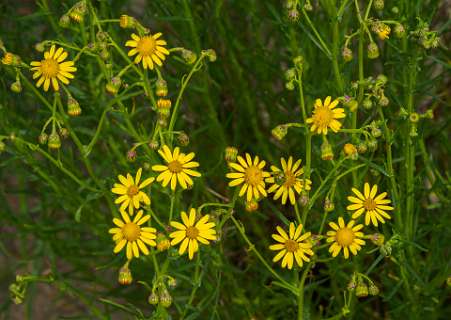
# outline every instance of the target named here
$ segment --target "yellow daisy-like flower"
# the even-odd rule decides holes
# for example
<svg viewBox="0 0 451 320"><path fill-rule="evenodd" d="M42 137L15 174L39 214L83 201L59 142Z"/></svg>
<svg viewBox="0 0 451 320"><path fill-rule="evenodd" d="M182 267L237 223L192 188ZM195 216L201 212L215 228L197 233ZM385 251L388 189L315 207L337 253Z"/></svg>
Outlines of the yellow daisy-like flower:
<svg viewBox="0 0 451 320"><path fill-rule="evenodd" d="M275 192L273 199L276 200L282 197L282 204L286 204L288 197L291 204L294 205L296 200L295 197L295 190L299 195L304 190L311 190L311 180L307 179L301 179L300 176L304 173L304 169L300 166L302 160L300 159L293 164L293 157L289 156L288 163L283 157L281 160L282 170L275 166L271 166L272 176L266 179L265 182L274 184L268 189L268 193Z"/></svg>
<svg viewBox="0 0 451 320"><path fill-rule="evenodd" d="M114 218L113 222L117 227L109 229L109 233L113 235L113 241L115 241L116 245L114 249L114 253L119 253L126 245L126 254L128 261L134 257L138 258L141 252L145 255L149 255L149 250L145 245L156 246L155 238L156 240L156 229L151 227L142 227L141 225L148 221L150 219L150 215L143 215L143 211L139 210L132 222L129 216L125 211L121 211L122 219Z"/></svg>
<svg viewBox="0 0 451 320"><path fill-rule="evenodd" d="M191 169L194 168L199 167L199 162L191 161L195 156L194 151L186 155L184 153L180 153L180 148L176 147L172 153L167 145L165 145L158 151L162 158L166 161L167 165L156 165L152 166L152 170L159 172L161 172L157 178L157 181L162 183L162 187L165 187L170 183L171 190L175 190L178 182L184 190L188 188L194 184L190 176L199 177L202 175L198 172Z"/></svg>
<svg viewBox="0 0 451 320"><path fill-rule="evenodd" d="M115 183L111 191L119 196L115 201L116 205L121 203L120 210L123 211L128 207L129 214L133 216L133 210L140 208L140 202L142 202L146 205L150 205L150 199L148 195L141 190L150 184L156 179L152 177L146 179L140 183L141 176L142 172L142 167L136 173L135 180L128 172L126 177L119 175L118 178L121 183Z"/></svg>
<svg viewBox="0 0 451 320"><path fill-rule="evenodd" d="M39 78L36 85L39 88L43 84L44 91L48 91L51 82L54 91L59 91L59 81L66 85L69 84L69 80L74 78L73 74L77 69L74 65L74 61L68 61L64 62L68 55L68 53L61 48L56 49L56 45L52 45L49 51L44 53L44 60L31 62L30 65L32 66L31 70L34 71L33 79Z"/></svg>
<svg viewBox="0 0 451 320"><path fill-rule="evenodd" d="M178 230L173 232L169 235L171 239L172 237L171 246L181 243L178 254L183 255L188 247L188 256L190 260L193 259L194 254L198 251L199 243L207 245L210 243L209 240L216 240L215 222L208 222L209 218L209 214L202 217L196 222L196 210L192 208L189 213L189 217L183 210L181 213L181 217L183 224L176 221L171 221L170 225Z"/></svg>
<svg viewBox="0 0 451 320"><path fill-rule="evenodd" d="M361 246L365 244L365 240L360 239L364 237L363 232L358 231L363 228L363 223L355 226L355 220L351 220L346 226L343 218L339 217L338 221L338 225L334 222L330 222L329 225L333 230L327 232L327 242L329 243L333 242L329 249L329 251L335 258L340 252L342 248L345 259L349 259L349 250L354 256L361 248Z"/></svg>
<svg viewBox="0 0 451 320"><path fill-rule="evenodd" d="M338 98L331 102L331 98L329 95L324 101L324 105L320 99L316 99L314 109L312 116L306 120L306 123L311 124L311 131L326 135L329 127L334 133L339 131L342 125L337 119L345 118L344 108L335 108L339 103Z"/></svg>
<svg viewBox="0 0 451 320"><path fill-rule="evenodd" d="M149 35L141 37L133 33L131 36L133 40L128 40L125 45L133 48L128 52L128 56L132 56L136 55L133 63L138 64L142 61L144 69L148 68L152 70L154 67L154 63L161 67L162 66L162 62L166 59L165 55L169 55L169 51L163 46L167 45L166 41L159 39L162 33L157 33L153 35Z"/></svg>
<svg viewBox="0 0 451 320"><path fill-rule="evenodd" d="M265 189L265 178L271 177L269 173L263 170L266 163L264 160L260 161L258 156L255 156L253 162L250 155L247 153L245 154L246 160L240 156L237 157L238 163L228 162L229 166L236 172L226 173L227 178L233 179L228 185L232 187L243 184L238 196L243 196L247 191L246 198L248 202L253 198L257 200L262 196L266 197L267 193Z"/></svg>
<svg viewBox="0 0 451 320"><path fill-rule="evenodd" d="M301 223L296 229L292 221L289 226L289 235L279 225L276 228L279 234L272 234L272 238L280 243L270 245L269 250L279 251L272 261L276 262L283 258L281 265L283 268L287 267L292 270L294 259L300 268L302 267L303 261L310 262L308 255L312 255L315 253L311 250L312 246L312 242L307 240L312 236L310 232L300 235L303 227Z"/></svg>
<svg viewBox="0 0 451 320"><path fill-rule="evenodd" d="M378 190L378 186L374 185L370 188L369 183L364 183L364 189L363 194L358 190L356 188L352 188L353 193L358 197L350 196L346 199L353 203L347 206L347 210L355 211L352 215L352 219L356 219L365 212L365 225L369 225L371 221L374 226L378 227L378 219L381 223L385 223L384 219L391 219L390 215L385 211L394 209L391 205L390 207L391 200L387 199L386 200L387 192L384 192L376 196Z"/></svg>

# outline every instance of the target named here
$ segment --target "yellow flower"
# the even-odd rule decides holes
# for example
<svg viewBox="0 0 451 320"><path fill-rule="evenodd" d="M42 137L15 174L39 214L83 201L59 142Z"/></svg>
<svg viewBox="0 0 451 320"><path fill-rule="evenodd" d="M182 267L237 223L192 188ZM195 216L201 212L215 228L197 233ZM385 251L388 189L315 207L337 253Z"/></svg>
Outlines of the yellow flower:
<svg viewBox="0 0 451 320"><path fill-rule="evenodd" d="M243 184L239 193L239 196L243 196L247 192L246 199L249 203L253 198L258 200L261 195L265 197L267 196L264 179L270 177L269 173L263 170L266 163L264 160L260 161L258 156L254 156L254 162L247 152L245 155L247 162L240 156L236 157L239 163L228 162L229 166L237 172L226 173L227 178L233 179L228 185L232 187Z"/></svg>
<svg viewBox="0 0 451 320"><path fill-rule="evenodd" d="M139 210L132 222L129 216L125 211L121 211L122 219L114 218L113 222L117 227L109 229L109 233L113 235L113 240L115 241L116 245L113 251L117 253L123 249L126 245L126 254L128 261L134 257L138 258L141 252L146 255L149 255L149 250L145 245L156 246L155 238L156 240L156 229L151 227L142 227L141 225L148 221L150 219L150 215L143 215L143 211Z"/></svg>
<svg viewBox="0 0 451 320"><path fill-rule="evenodd" d="M59 85L58 80L65 84L69 84L69 80L74 78L73 74L77 69L74 65L73 61L62 62L68 57L68 53L61 48L56 49L55 45L52 45L49 51L44 53L44 60L31 62L30 65L32 66L31 70L35 71L33 75L33 79L39 78L36 85L39 88L43 84L44 91L48 91L51 82L54 91L59 91Z"/></svg>
<svg viewBox="0 0 451 320"><path fill-rule="evenodd" d="M120 207L121 211L126 209L128 207L129 214L133 216L133 210L139 208L141 200L146 205L150 205L150 199L146 193L141 190L153 182L155 179L152 177L145 180L140 184L142 168L137 171L135 179L127 172L127 178L120 174L118 177L120 183L115 183L111 191L119 196L115 201L116 205L122 203Z"/></svg>
<svg viewBox="0 0 451 320"><path fill-rule="evenodd" d="M333 242L329 249L329 251L335 258L340 252L342 248L345 259L349 259L349 250L354 256L361 248L361 246L365 244L365 241L361 239L365 235L359 231L363 228L363 224L361 224L354 226L356 220L351 220L346 226L343 218L339 217L338 221L338 225L334 222L330 222L329 225L333 230L327 232L327 242L329 243Z"/></svg>
<svg viewBox="0 0 451 320"><path fill-rule="evenodd" d="M395 209L391 206L389 206L392 200L386 199L387 193L388 192L384 192L376 196L378 188L378 186L374 185L370 188L369 184L365 182L363 194L358 190L356 188L352 188L352 190L357 197L350 196L346 199L353 203L347 206L347 210L355 211L352 216L353 220L354 219L358 218L361 214L365 213L365 225L369 225L371 219L372 224L377 227L378 225L378 219L381 223L385 223L384 218L391 219L386 210L391 210Z"/></svg>
<svg viewBox="0 0 451 320"><path fill-rule="evenodd" d="M377 33L379 38L379 39L384 40L388 38L389 38L389 33L390 35L391 30L389 26L385 26L384 28Z"/></svg>
<svg viewBox="0 0 451 320"><path fill-rule="evenodd" d="M312 132L316 131L318 134L322 134L326 135L329 127L335 132L338 132L342 125L337 119L345 118L344 108L339 108L333 109L338 105L339 101L336 99L331 103L331 96L325 98L324 105L320 99L316 99L314 109L312 116L306 120L306 123L311 124L311 130Z"/></svg>
<svg viewBox="0 0 451 320"><path fill-rule="evenodd" d="M183 255L188 247L188 256L190 260L193 259L194 253L198 252L199 242L202 244L208 245L210 240L216 240L215 222L208 222L209 218L209 214L202 217L196 222L196 210L192 208L189 213L189 218L185 211L181 211L181 217L183 224L176 221L171 221L170 225L178 230L173 232L169 235L171 239L172 237L171 246L181 243L178 254Z"/></svg>
<svg viewBox="0 0 451 320"><path fill-rule="evenodd" d="M268 249L272 250L279 251L272 261L276 262L283 258L281 265L283 268L287 267L292 270L294 259L300 268L302 266L304 261L309 262L310 260L307 255L312 255L315 253L311 250L312 246L312 242L307 240L312 236L310 232L300 235L303 227L301 223L296 229L292 221L289 226L289 235L279 226L276 227L279 234L272 234L272 238L280 243L271 245Z"/></svg>
<svg viewBox="0 0 451 320"><path fill-rule="evenodd" d="M127 41L125 45L129 47L134 47L128 52L128 56L136 55L133 63L138 64L142 61L144 69L148 68L152 70L154 67L154 63L161 67L162 66L162 62L166 59L165 55L169 55L169 51L163 46L167 45L166 41L157 39L163 34L161 33L157 33L155 34L141 37L135 34L131 34L132 40Z"/></svg>
<svg viewBox="0 0 451 320"><path fill-rule="evenodd" d="M152 166L152 170L159 172L161 172L157 178L157 182L162 182L162 186L165 187L171 182L171 190L176 190L177 182L181 185L183 189L186 189L194 184L190 176L199 177L202 175L198 172L191 169L193 168L200 167L198 162L191 161L195 156L194 151L188 154L180 153L180 148L176 147L172 153L167 145L165 145L158 151L165 161L166 161L167 165L156 165Z"/></svg>
<svg viewBox="0 0 451 320"><path fill-rule="evenodd" d="M272 176L264 181L274 184L268 189L268 193L275 192L273 199L276 200L282 197L282 204L286 204L287 198L289 198L291 205L295 204L295 190L299 195L303 189L307 190L311 190L311 180L307 179L301 179L300 176L304 173L304 169L300 166L302 160L300 159L293 164L293 157L289 156L288 163L283 157L281 160L282 170L275 166L271 166Z"/></svg>

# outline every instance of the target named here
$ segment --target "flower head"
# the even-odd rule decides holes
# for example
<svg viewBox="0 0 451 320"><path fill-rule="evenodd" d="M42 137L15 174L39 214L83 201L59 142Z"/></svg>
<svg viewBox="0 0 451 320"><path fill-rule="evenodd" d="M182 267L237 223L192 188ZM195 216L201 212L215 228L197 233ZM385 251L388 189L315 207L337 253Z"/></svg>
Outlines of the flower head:
<svg viewBox="0 0 451 320"><path fill-rule="evenodd" d="M193 259L194 253L198 252L199 242L206 245L210 244L209 240L216 240L215 222L208 222L209 218L209 214L202 217L196 222L196 210L192 208L189 213L189 217L183 210L181 213L181 217L183 224L176 221L171 221L170 225L177 229L169 235L172 239L171 246L181 243L178 254L183 255L188 247L188 256L190 260Z"/></svg>
<svg viewBox="0 0 451 320"><path fill-rule="evenodd" d="M159 172L161 172L157 178L157 181L162 183L162 187L166 187L169 183L172 190L175 190L178 182L184 190L188 188L188 187L193 185L193 181L189 176L200 177L200 173L191 169L194 168L199 167L199 162L191 161L195 156L194 151L186 155L184 153L180 153L180 148L176 147L172 152L166 144L158 152L166 162L166 165L156 165L152 166L152 170Z"/></svg>
<svg viewBox="0 0 451 320"><path fill-rule="evenodd" d="M276 227L278 234L273 234L271 237L279 243L269 246L270 250L279 251L272 261L276 262L283 258L281 265L283 268L287 267L292 270L294 259L300 268L302 267L303 261L310 262L308 255L312 255L315 253L311 250L312 246L312 242L308 241L311 235L310 231L302 235L301 234L303 226L301 224L296 227L292 221L289 226L289 231L288 235L280 226Z"/></svg>
<svg viewBox="0 0 451 320"><path fill-rule="evenodd" d="M144 69L148 68L152 70L154 67L154 63L161 67L162 66L162 62L166 59L165 55L169 55L169 51L163 46L167 45L166 41L159 39L162 33L155 33L157 34L143 36L141 37L135 34L131 34L132 40L127 41L125 45L133 48L128 52L128 56L132 56L136 55L134 62L136 65L142 61Z"/></svg>
<svg viewBox="0 0 451 320"><path fill-rule="evenodd" d="M148 221L150 219L150 215L143 215L143 211L139 210L132 222L129 216L125 211L121 211L122 219L114 218L113 222L117 227L109 229L109 233L113 235L113 240L115 241L116 245L113 251L117 253L126 247L126 255L128 260L130 260L134 257L138 258L141 252L146 255L149 255L149 250L145 245L156 246L155 238L156 240L156 229L151 227L142 227L141 225Z"/></svg>
<svg viewBox="0 0 451 320"><path fill-rule="evenodd" d="M346 226L343 218L339 217L338 221L338 225L334 222L330 222L329 225L333 230L327 232L327 242L333 244L329 247L329 251L335 258L340 252L342 248L345 259L349 259L349 250L354 256L361 248L361 246L365 244L365 241L361 239L365 235L360 231L363 227L363 223L355 226L355 220L351 220Z"/></svg>
<svg viewBox="0 0 451 320"><path fill-rule="evenodd" d="M365 183L364 186L363 194L358 190L356 188L352 188L353 193L358 197L352 196L348 196L348 200L353 203L347 206L347 210L355 211L352 216L353 219L356 219L365 212L365 225L369 225L371 221L374 226L378 226L378 219L381 223L385 223L384 219L391 219L390 215L385 211L394 209L391 205L390 207L391 200L387 199L386 200L387 192L384 192L376 196L378 190L378 186L374 185L370 188L369 183Z"/></svg>
<svg viewBox="0 0 451 320"><path fill-rule="evenodd" d="M304 170L301 166L301 159L297 160L293 165L293 157L289 156L288 162L283 158L281 158L281 162L282 170L275 166L271 166L272 176L266 179L265 182L274 184L268 189L268 193L274 192L274 201L282 197L282 204L286 204L287 198L289 198L291 204L294 205L296 200L295 197L295 192L299 194L305 189L307 191L311 189L311 180L301 178L301 176L304 172Z"/></svg>
<svg viewBox="0 0 451 320"><path fill-rule="evenodd" d="M227 178L233 179L228 185L232 187L242 185L238 196L243 196L247 191L246 199L249 203L252 199L259 199L260 195L266 197L267 195L265 188L265 183L264 179L270 177L269 173L263 170L266 163L264 160L260 161L258 156L255 156L253 162L250 155L246 153L246 160L240 156L237 157L238 163L230 162L227 164L236 172L226 173Z"/></svg>
<svg viewBox="0 0 451 320"><path fill-rule="evenodd" d="M38 88L43 84L44 91L48 91L51 82L54 91L59 91L59 81L66 85L69 84L69 80L74 78L73 74L77 69L74 65L73 61L63 61L67 58L68 54L63 48L57 48L53 44L49 51L44 53L44 59L40 61L34 61L29 64L32 66L31 70L34 71L33 79L39 78L36 85Z"/></svg>
<svg viewBox="0 0 451 320"><path fill-rule="evenodd" d="M151 184L155 180L153 177L145 179L144 181L140 183L141 176L142 172L142 167L136 172L135 180L128 172L126 177L119 175L118 178L121 183L115 183L113 188L110 190L114 193L119 195L115 202L117 204L121 204L120 211L125 210L128 206L128 212L133 216L133 210L140 208L140 202L144 202L144 204L149 205L150 203L150 199L146 193L140 190Z"/></svg>
<svg viewBox="0 0 451 320"><path fill-rule="evenodd" d="M337 119L345 118L344 108L335 108L339 103L338 98L331 102L331 98L329 95L324 101L324 105L320 99L316 99L314 109L312 116L306 120L306 123L311 124L311 130L312 132L316 131L318 134L322 134L326 135L329 127L334 133L339 131L342 125Z"/></svg>

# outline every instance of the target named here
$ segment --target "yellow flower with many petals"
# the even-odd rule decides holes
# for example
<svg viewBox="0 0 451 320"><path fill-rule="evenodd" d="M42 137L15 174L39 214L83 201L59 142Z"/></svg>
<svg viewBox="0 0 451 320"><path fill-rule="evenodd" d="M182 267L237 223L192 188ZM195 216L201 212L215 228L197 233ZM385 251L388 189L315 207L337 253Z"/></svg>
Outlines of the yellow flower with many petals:
<svg viewBox="0 0 451 320"><path fill-rule="evenodd" d="M289 198L291 204L294 205L296 200L295 197L295 190L299 195L304 189L308 191L311 189L311 180L299 178L304 173L304 169L301 166L301 159L297 160L293 165L293 157L289 156L288 163L283 157L281 160L282 170L275 166L271 166L272 176L266 179L265 182L274 184L268 189L268 193L275 193L273 199L276 200L282 197L282 204L286 204L287 198Z"/></svg>
<svg viewBox="0 0 451 320"><path fill-rule="evenodd" d="M387 192L384 192L376 196L378 188L378 186L374 185L370 188L369 183L364 183L364 189L363 194L358 190L356 188L352 188L352 190L357 197L353 196L348 196L348 200L353 203L347 206L347 210L355 211L352 216L353 219L356 219L365 213L365 225L369 225L370 220L374 226L378 226L378 219L381 223L385 223L384 219L391 219L390 215L385 211L394 209L391 205L390 207L391 200L387 199L386 200Z"/></svg>
<svg viewBox="0 0 451 320"><path fill-rule="evenodd" d="M246 198L249 203L253 198L257 200L262 196L266 197L267 195L265 188L265 178L271 177L269 173L263 170L266 163L264 160L260 161L258 156L255 156L253 162L250 154L245 153L246 160L240 156L237 157L238 163L228 162L229 166L236 172L226 173L227 178L233 179L228 185L232 187L237 186L242 184L239 194L239 196L243 196L247 191Z"/></svg>
<svg viewBox="0 0 451 320"><path fill-rule="evenodd" d="M198 251L199 243L207 245L210 243L209 240L216 240L215 222L208 222L209 218L209 214L202 217L196 222L196 210L192 208L189 213L189 217L183 210L181 213L181 217L183 224L176 221L171 221L169 224L177 230L168 235L172 238L171 247L180 243L179 254L183 255L188 248L188 256L190 260L193 259L194 254Z"/></svg>
<svg viewBox="0 0 451 320"><path fill-rule="evenodd" d="M166 41L159 39L162 33L155 33L157 34L143 36L141 37L135 34L131 34L132 40L127 41L125 45L133 48L128 52L128 56L132 56L136 55L133 63L138 64L142 61L144 69L148 68L152 70L154 67L154 63L161 67L162 65L162 61L166 60L166 55L169 55L169 51L163 46L167 45Z"/></svg>
<svg viewBox="0 0 451 320"><path fill-rule="evenodd" d="M288 269L292 269L294 260L295 260L299 267L302 267L303 261L310 262L308 255L312 255L315 253L311 250L312 246L312 242L307 240L312 236L310 232L300 235L303 227L301 224L296 227L292 221L289 226L289 235L279 226L276 227L278 234L273 234L271 237L279 243L269 246L270 250L279 251L273 259L273 263L282 259L281 264L282 268L288 267Z"/></svg>
<svg viewBox="0 0 451 320"><path fill-rule="evenodd" d="M334 133L339 131L342 125L337 119L345 118L344 108L336 108L339 102L336 98L332 103L329 95L324 101L324 105L320 99L316 99L314 108L312 116L306 120L306 123L311 124L311 131L326 135L329 127Z"/></svg>
<svg viewBox="0 0 451 320"><path fill-rule="evenodd" d="M141 190L150 184L156 179L152 177L146 179L140 183L141 176L142 172L142 167L137 171L135 179L127 172L127 178L120 174L118 177L120 183L115 183L111 191L119 196L115 201L116 204L121 204L120 209L121 211L126 209L128 206L128 211L132 216L135 209L139 209L141 201L146 205L150 205L150 199L148 195Z"/></svg>
<svg viewBox="0 0 451 320"><path fill-rule="evenodd" d="M186 155L184 153L180 153L180 148L176 147L172 153L168 146L164 145L158 152L166 162L166 165L156 165L152 166L152 170L159 172L161 172L157 178L157 181L162 183L162 187L166 187L169 183L172 190L175 190L178 182L184 190L188 188L194 184L190 176L197 177L201 177L200 173L191 169L194 168L199 167L199 162L191 161L195 156L194 151Z"/></svg>
<svg viewBox="0 0 451 320"><path fill-rule="evenodd" d="M349 259L349 250L354 256L361 248L361 246L365 244L365 241L361 239L365 235L360 231L363 227L363 223L355 226L355 220L351 220L346 226L343 218L339 217L338 221L338 225L334 222L330 222L329 225L333 230L327 232L327 242L333 244L329 247L329 251L334 258L339 254L342 248L345 259Z"/></svg>
<svg viewBox="0 0 451 320"><path fill-rule="evenodd" d="M55 91L59 91L59 85L58 81L60 81L64 84L69 84L69 80L74 78L73 74L77 69L74 65L74 61L68 61L64 62L68 55L68 53L61 48L56 49L56 45L52 45L49 51L44 53L44 60L31 62L30 65L32 66L31 70L34 71L33 79L39 78L36 85L39 88L42 84L44 91L48 91L51 83Z"/></svg>
<svg viewBox="0 0 451 320"><path fill-rule="evenodd" d="M113 251L116 253L120 252L126 246L126 255L128 260L130 260L134 257L138 258L141 252L146 255L148 255L149 251L145 244L156 247L156 229L151 227L142 227L142 225L150 219L150 215L143 215L143 210L139 210L132 222L129 216L125 211L121 211L122 219L114 218L113 222L117 227L109 229L109 233L113 235L113 240L115 241L116 245Z"/></svg>

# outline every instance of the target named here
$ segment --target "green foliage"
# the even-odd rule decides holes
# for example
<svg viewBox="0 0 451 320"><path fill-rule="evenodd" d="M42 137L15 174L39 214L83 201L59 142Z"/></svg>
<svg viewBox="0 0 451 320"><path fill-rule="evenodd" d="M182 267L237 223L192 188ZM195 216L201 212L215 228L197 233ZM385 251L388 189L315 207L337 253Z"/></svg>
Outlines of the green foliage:
<svg viewBox="0 0 451 320"><path fill-rule="evenodd" d="M0 195L3 205L0 211L0 318L161 319L366 319L447 319L450 274L449 125L449 22L446 1L411 1L289 0L282 2L270 0L82 1L86 12L74 1L37 0L34 4L27 1L7 1L0 4L0 44L2 57L11 52L22 60L17 63L0 62ZM165 227L171 214L180 221L180 212L199 207L216 222L219 240L201 248L192 260L178 254L178 246L132 260L129 266L134 281L128 286L118 285L119 271L126 261L124 252L113 254L114 243L108 231L119 212L111 189L118 175L143 169L143 177L158 176L150 167L162 163L155 144L180 145L184 153L195 152L202 177L195 179L192 189L173 192L154 181L150 189L151 205L143 208L153 216L150 223L167 236L170 231L154 223L157 216ZM318 236L311 262L287 271L271 261L274 253L268 249L277 225L287 229L290 221L303 222L306 231L325 236L329 222L352 216L346 209L352 186L362 191L364 183L378 184L380 192L387 191L395 209L390 220L378 227L366 226L367 243L355 258L331 257L324 237ZM304 174L313 181L311 191L300 196L296 205L282 205L271 196L258 202L258 210L248 213L249 205L231 189L225 176L229 169L224 158L226 146L235 146L243 156L246 151L266 160L268 164L279 166L280 157L303 159ZM40 60L53 43L65 48L78 69L69 85L57 95L36 87L28 63ZM173 50L158 72L130 63L125 42L142 28L149 28L152 34L160 32ZM346 114L341 131L323 136L311 133L305 119L311 115L316 98L337 97ZM173 109L164 125L155 94L156 80L164 77ZM120 14L128 14L141 24L136 30L119 27ZM67 114L68 92L72 96L71 111L81 107L81 115L72 118ZM81 23L60 18L75 11L84 17ZM391 32L386 40L378 33L388 26ZM128 280L129 273L121 273L122 280Z"/></svg>

